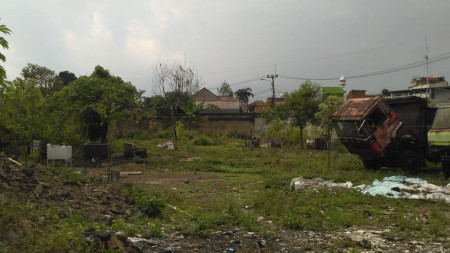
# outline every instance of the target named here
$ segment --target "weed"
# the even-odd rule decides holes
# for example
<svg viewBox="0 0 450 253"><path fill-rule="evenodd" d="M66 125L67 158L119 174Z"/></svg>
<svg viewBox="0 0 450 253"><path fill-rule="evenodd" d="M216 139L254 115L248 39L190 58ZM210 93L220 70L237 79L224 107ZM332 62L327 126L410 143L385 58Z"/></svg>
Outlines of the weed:
<svg viewBox="0 0 450 253"><path fill-rule="evenodd" d="M59 166L53 168L56 172L63 180L64 182L69 183L82 183L86 182L86 179L84 175L75 171L71 170L71 168L64 166Z"/></svg>
<svg viewBox="0 0 450 253"><path fill-rule="evenodd" d="M144 236L154 236L158 237L162 236L160 221L152 219L144 215L139 214L132 216L129 222L127 222L123 219L117 219L112 221L112 227L111 225L112 230L117 231L122 230L127 232L131 236L135 236L138 234Z"/></svg>
<svg viewBox="0 0 450 253"><path fill-rule="evenodd" d="M138 209L149 217L157 217L161 215L163 210L165 206L165 202L162 199L151 196L146 192L146 190L140 187L131 187L126 189L126 197L135 203Z"/></svg>

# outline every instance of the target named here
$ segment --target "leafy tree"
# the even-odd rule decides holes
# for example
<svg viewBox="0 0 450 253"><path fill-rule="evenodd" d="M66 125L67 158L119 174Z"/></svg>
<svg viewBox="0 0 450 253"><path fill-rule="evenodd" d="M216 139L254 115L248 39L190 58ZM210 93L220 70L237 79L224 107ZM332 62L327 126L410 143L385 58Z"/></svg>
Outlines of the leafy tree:
<svg viewBox="0 0 450 253"><path fill-rule="evenodd" d="M178 107L185 103L184 99L186 95L190 96L199 89L201 80L196 69L192 66L187 66L178 62L170 63L172 64L160 62L155 65L153 72L154 76L153 81L155 92L164 96L170 108L171 122L175 141L177 141L176 124L179 117Z"/></svg>
<svg viewBox="0 0 450 253"><path fill-rule="evenodd" d="M343 103L343 99L344 98L337 96L330 95L332 96L328 96L324 102L319 104L318 111L319 112L315 113L315 118L316 118L319 125L323 131L323 135L327 137L329 141L332 133L334 129L334 121L337 119L335 113L338 109Z"/></svg>
<svg viewBox="0 0 450 253"><path fill-rule="evenodd" d="M383 90L382 88L381 94L384 96L388 96L389 94L389 90L385 88Z"/></svg>
<svg viewBox="0 0 450 253"><path fill-rule="evenodd" d="M111 78L112 76L109 71L110 70L105 69L99 65L97 65L94 70L92 74L91 73L91 77L96 77L100 78L105 79Z"/></svg>
<svg viewBox="0 0 450 253"><path fill-rule="evenodd" d="M307 81L300 85L299 89L287 94L287 97L284 103L279 105L275 108L274 113L280 118L284 120L289 120L294 126L298 126L300 129L300 146L303 150L303 130L308 122L309 123L314 122L314 116L318 109L319 100L318 99L318 94L320 89L320 85Z"/></svg>
<svg viewBox="0 0 450 253"><path fill-rule="evenodd" d="M108 71L98 65L91 76L82 76L69 84L56 94L52 102L60 105L51 112L55 115L62 116L70 122L78 122L78 128L76 129L81 136L85 135L86 129L97 129L103 133L99 134L104 142L107 126L114 125L120 120L133 119L138 119L143 110L142 99L142 91L138 91L131 83L126 83L119 77L112 76ZM103 74L108 72L108 75Z"/></svg>
<svg viewBox="0 0 450 253"><path fill-rule="evenodd" d="M0 134L2 143L13 148L16 147L25 145L35 139L39 139L45 137L44 129L45 127L44 113L43 111L44 99L39 88L34 80L30 80L26 82L19 80L14 80L16 81L0 83L0 101L2 101L2 105L0 107Z"/></svg>
<svg viewBox="0 0 450 253"><path fill-rule="evenodd" d="M233 96L233 92L229 84L225 81L224 81L221 86L221 87L217 89L219 97L220 96L227 96L231 97Z"/></svg>
<svg viewBox="0 0 450 253"><path fill-rule="evenodd" d="M249 100L249 96L254 97L254 95L251 88L247 87L248 88L243 88L238 90L235 92L234 93L241 101L248 102Z"/></svg>
<svg viewBox="0 0 450 253"><path fill-rule="evenodd" d="M155 110L158 116L159 115L170 115L170 106L166 98L160 95L154 95L156 96L149 97L145 97L143 98L143 102L144 108L149 109Z"/></svg>
<svg viewBox="0 0 450 253"><path fill-rule="evenodd" d="M59 77L61 81L63 86L65 86L74 81L77 79L76 75L74 73L67 71L61 71L63 72L59 72L58 77Z"/></svg>
<svg viewBox="0 0 450 253"><path fill-rule="evenodd" d="M3 82L6 78L6 72L3 66L1 64L0 66L0 83L4 83ZM9 35L11 32L11 30L4 25L0 25L0 33L2 33L6 35ZM4 47L3 48L3 49L7 49L9 48L7 40L5 38L0 36L0 46ZM4 62L6 61L6 57L0 52L0 60Z"/></svg>
<svg viewBox="0 0 450 253"><path fill-rule="evenodd" d="M62 83L59 77L54 73L56 72L45 67L34 64L28 63L26 67L22 69L21 75L25 82L32 79L36 80L38 86L41 90L43 97L47 97L56 92L60 90L62 86Z"/></svg>

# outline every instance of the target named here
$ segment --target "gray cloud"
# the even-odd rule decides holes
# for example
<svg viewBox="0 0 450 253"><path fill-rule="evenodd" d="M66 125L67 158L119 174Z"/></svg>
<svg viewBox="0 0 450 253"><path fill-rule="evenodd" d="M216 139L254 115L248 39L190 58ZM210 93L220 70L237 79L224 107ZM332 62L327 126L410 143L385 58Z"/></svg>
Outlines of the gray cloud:
<svg viewBox="0 0 450 253"><path fill-rule="evenodd" d="M5 52L8 61L5 65L9 80L16 78L28 61L58 71L69 70L78 75L91 74L95 65L99 64L151 95L152 87L151 83L152 67L158 59L186 59L197 67L205 82L205 86L213 90L225 80L232 84L274 73L276 64L277 72L286 76L321 78L348 76L373 72L413 63L425 59L425 39L427 35L430 58L450 51L450 17L448 13L450 2L445 0L426 1L418 0L376 1L360 0L328 1L307 0L259 1L253 0L233 1L150 1L138 0L126 1L54 1L24 1L8 0L3 3L0 12L1 22L13 30L12 36L7 36L11 49ZM348 89L366 89L370 93L377 93L384 89L406 89L414 76L426 76L426 66L385 75L348 80ZM450 60L430 64L430 75L450 77ZM277 91L297 89L301 81L279 77L276 82ZM270 84L261 80L233 85L232 89L250 86L254 91L264 91ZM337 85L338 80L316 81L325 86ZM261 94L259 98L270 96L269 92Z"/></svg>

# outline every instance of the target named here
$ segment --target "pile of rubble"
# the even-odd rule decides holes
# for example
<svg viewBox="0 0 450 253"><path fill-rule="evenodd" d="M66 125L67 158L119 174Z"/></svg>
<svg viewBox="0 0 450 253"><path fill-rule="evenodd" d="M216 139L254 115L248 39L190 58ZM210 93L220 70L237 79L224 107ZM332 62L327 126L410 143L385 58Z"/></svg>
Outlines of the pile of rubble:
<svg viewBox="0 0 450 253"><path fill-rule="evenodd" d="M58 209L60 219L79 212L88 221L103 222L107 224L114 219L130 217L134 213L136 209L122 194L121 190L109 184L104 184L98 181L86 179L86 181L74 180L69 177L54 170L50 170L40 165L35 166L23 165L7 157L2 153L0 153L0 193L7 198L20 199L26 203L30 203L45 206L51 206Z"/></svg>

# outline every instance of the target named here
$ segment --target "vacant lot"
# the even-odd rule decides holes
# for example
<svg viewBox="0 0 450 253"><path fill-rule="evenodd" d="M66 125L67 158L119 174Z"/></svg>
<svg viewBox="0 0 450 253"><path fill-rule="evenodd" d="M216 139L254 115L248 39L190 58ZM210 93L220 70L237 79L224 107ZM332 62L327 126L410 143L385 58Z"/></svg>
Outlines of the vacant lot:
<svg viewBox="0 0 450 253"><path fill-rule="evenodd" d="M348 251L352 252L401 251L407 250L420 252L431 251L449 251L450 207L445 201L399 199L364 195L358 189L318 185L323 179L337 183L351 182L354 186L371 183L376 179L380 180L387 176L401 175L420 178L442 187L449 183L432 163L414 176L397 169L386 168L376 171L365 170L358 158L336 148L331 154L331 169L328 168L328 155L326 151L299 150L294 147L270 148L244 148L244 141L226 138L212 138L204 136L209 139L197 146L191 139L180 140L177 150L166 150L160 146L164 140L160 139L149 141L128 140L140 148L147 148L148 157L125 160L122 156L123 140L116 140L113 144L114 155L111 170L122 172L119 182L109 182L105 180L108 167L90 168L86 179L73 171L83 172L83 167L64 169L57 167L46 168L54 172L52 178L63 171L71 183L62 184L62 189L78 184L83 189L88 184L93 194L103 191L109 202L93 201L92 197L83 196L85 201L62 217L57 218L34 228L44 230L49 226L55 234L68 233L65 224L72 222L79 224L66 240L74 238L89 226L108 231L126 230L129 236L139 235L152 241L154 245L148 252L223 252L234 249L238 252L299 252ZM42 251L44 247L64 249L64 241L55 248L55 239L26 235L17 239L17 247ZM294 177L316 180L300 191L292 191L289 184ZM85 246L81 239L72 250L95 250ZM50 201L44 201L50 209L63 204ZM115 207L106 220L102 218L110 206ZM41 248L23 245L37 241L41 242ZM124 203L120 204L120 198L110 196L111 191L114 196L124 195ZM85 209L82 204L97 208ZM72 191L72 201L78 194ZM70 204L64 207L69 210ZM93 189L95 184L99 190Z"/></svg>

